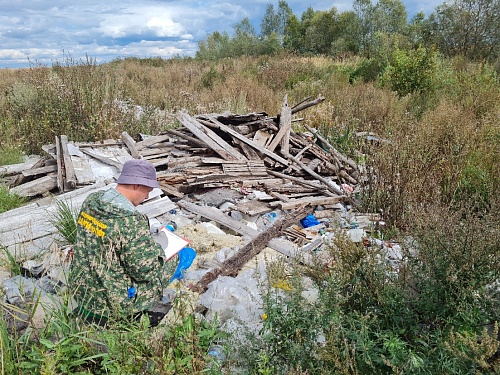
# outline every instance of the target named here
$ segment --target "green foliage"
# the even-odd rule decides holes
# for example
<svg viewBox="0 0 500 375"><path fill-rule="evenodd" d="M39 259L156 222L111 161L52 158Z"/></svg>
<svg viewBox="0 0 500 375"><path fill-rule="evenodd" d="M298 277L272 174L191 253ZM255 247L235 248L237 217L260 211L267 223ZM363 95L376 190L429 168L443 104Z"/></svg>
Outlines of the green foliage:
<svg viewBox="0 0 500 375"><path fill-rule="evenodd" d="M322 262L306 271L318 291L318 299L314 302L305 300L304 288L303 269L296 268L292 271L291 288L269 287L263 291L264 305L264 318L263 327L250 344L245 343L246 349L238 348L238 352L244 354L243 362L249 366L249 373L289 374L294 373L322 374L326 373L353 374L376 374L399 373L424 374L449 373L494 373L496 366L493 356L499 343L495 334L491 335L484 330L484 323L499 319L494 313L497 302L491 302L483 289L499 276L499 250L497 246L500 237L498 217L492 216L482 219L464 218L452 211L442 209L431 216L414 215L419 220L413 232L412 241L403 242L403 256L399 270L387 260L385 250L376 246L368 248L353 243L340 233L336 234L330 253L331 260L326 270ZM480 236L488 236L487 241L480 245ZM276 273L276 269L268 267L268 272Z"/></svg>
<svg viewBox="0 0 500 375"><path fill-rule="evenodd" d="M7 99L1 109L4 114L4 121L11 121L18 125L16 136L24 150L37 153L41 150L41 146L53 142L55 135L66 134L71 139L85 141L104 137L115 122L119 120L119 113L105 103L111 103L119 96L111 76L106 74L106 68L89 59L85 61L75 61L68 56L64 66L58 63L50 70L39 67L31 68L23 72L24 77L7 90Z"/></svg>
<svg viewBox="0 0 500 375"><path fill-rule="evenodd" d="M10 146L6 145L8 146L1 147L0 150L0 166L5 165L21 163L23 162L23 152L18 147Z"/></svg>
<svg viewBox="0 0 500 375"><path fill-rule="evenodd" d="M52 219L50 219L51 224L53 225L66 241L69 244L74 244L76 239L77 227L77 218L78 212L71 208L69 204L65 201L59 200L57 202L57 209Z"/></svg>
<svg viewBox="0 0 500 375"><path fill-rule="evenodd" d="M55 303L53 309L49 308L45 326L37 331L29 330L20 336L7 330L4 318L0 316L0 345L2 349L0 357L0 368L3 374L129 374L137 373L146 374L199 374L203 373L222 374L222 368L209 367L210 361L206 355L209 345L221 336L214 322L199 321L191 314L177 321L151 329L146 318L138 322L109 322L106 329L93 325L84 325L81 320L68 314L68 301L59 305Z"/></svg>
<svg viewBox="0 0 500 375"><path fill-rule="evenodd" d="M19 207L26 203L26 199L15 194L11 194L8 188L4 185L0 185L0 213Z"/></svg>
<svg viewBox="0 0 500 375"><path fill-rule="evenodd" d="M436 85L435 74L436 76L436 63L437 55L435 50L420 47L415 50L404 50L396 49L393 53L391 62L386 68L382 78L382 82L390 87L401 96L416 92L421 93L429 93L433 91Z"/></svg>
<svg viewBox="0 0 500 375"><path fill-rule="evenodd" d="M366 59L361 62L352 72L349 76L349 82L354 83L360 80L363 82L372 82L377 80L379 76L385 69L385 64L381 61L377 59Z"/></svg>

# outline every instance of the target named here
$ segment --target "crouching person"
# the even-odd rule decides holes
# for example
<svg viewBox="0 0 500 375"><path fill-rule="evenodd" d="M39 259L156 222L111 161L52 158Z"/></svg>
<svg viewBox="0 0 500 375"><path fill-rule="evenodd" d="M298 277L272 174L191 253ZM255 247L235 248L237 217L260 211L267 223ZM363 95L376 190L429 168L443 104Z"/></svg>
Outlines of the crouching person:
<svg viewBox="0 0 500 375"><path fill-rule="evenodd" d="M103 326L110 320L129 319L136 320L145 314L149 316L150 326L156 326L168 311L168 306L161 303L163 289L168 285L168 280L164 280L164 252L159 244L155 243L151 235L148 218L137 210L136 206L146 199L153 188L158 187L155 168L152 164L144 160L133 159L126 162L114 188L90 194L83 204L77 222L77 232L73 258L70 270L69 283L75 300L78 305L73 313L82 317L88 323L93 322Z"/></svg>

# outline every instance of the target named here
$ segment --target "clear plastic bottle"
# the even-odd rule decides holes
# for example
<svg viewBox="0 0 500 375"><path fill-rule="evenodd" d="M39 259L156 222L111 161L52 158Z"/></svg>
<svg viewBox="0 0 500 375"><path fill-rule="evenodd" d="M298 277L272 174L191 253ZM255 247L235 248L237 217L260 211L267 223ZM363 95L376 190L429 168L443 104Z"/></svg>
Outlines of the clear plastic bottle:
<svg viewBox="0 0 500 375"><path fill-rule="evenodd" d="M208 349L208 353L207 354L212 357L218 362L220 363L225 362L226 358L226 356L224 352L224 347L220 345L213 345Z"/></svg>

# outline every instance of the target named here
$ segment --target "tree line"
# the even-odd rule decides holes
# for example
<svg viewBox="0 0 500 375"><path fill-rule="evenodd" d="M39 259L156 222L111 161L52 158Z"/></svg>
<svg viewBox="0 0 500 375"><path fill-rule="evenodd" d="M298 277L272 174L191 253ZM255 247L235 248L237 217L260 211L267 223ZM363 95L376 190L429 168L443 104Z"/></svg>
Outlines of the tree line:
<svg viewBox="0 0 500 375"><path fill-rule="evenodd" d="M380 0L373 4L371 0L353 0L353 10L340 12L334 7L325 11L318 11L310 7L302 13L300 18L295 15L285 0L279 0L277 7L269 3L260 25L260 31L256 31L249 19L245 18L235 25L233 36L226 32L214 32L198 43L197 58L211 60L229 57L266 55L289 52L301 55L325 55L335 57L358 55L370 59L388 50L400 49L405 50L432 49L447 57L462 56L470 60L494 62L498 59L500 48L500 0L456 0L444 3L436 7L434 12L427 16L421 11L410 19L402 0Z"/></svg>

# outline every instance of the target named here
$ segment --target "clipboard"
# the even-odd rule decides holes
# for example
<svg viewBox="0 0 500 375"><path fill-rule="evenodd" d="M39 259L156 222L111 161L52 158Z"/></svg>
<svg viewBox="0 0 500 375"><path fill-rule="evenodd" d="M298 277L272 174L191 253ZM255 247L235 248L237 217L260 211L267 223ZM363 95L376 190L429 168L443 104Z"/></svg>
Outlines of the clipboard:
<svg viewBox="0 0 500 375"><path fill-rule="evenodd" d="M183 248L189 244L189 241L179 236L172 232L168 228L163 227L158 230L157 236L166 236L166 247L165 245L165 241L161 241L162 246L165 252L165 259L167 261L179 252Z"/></svg>

